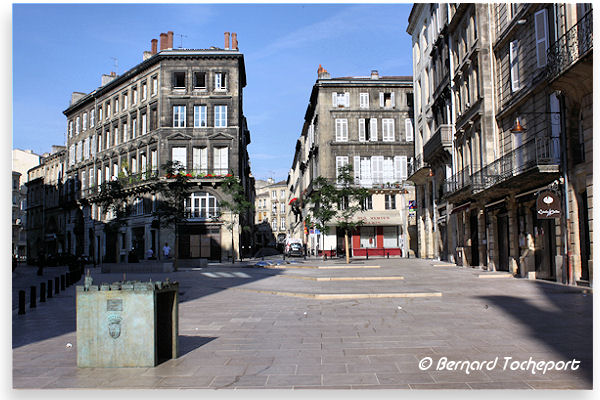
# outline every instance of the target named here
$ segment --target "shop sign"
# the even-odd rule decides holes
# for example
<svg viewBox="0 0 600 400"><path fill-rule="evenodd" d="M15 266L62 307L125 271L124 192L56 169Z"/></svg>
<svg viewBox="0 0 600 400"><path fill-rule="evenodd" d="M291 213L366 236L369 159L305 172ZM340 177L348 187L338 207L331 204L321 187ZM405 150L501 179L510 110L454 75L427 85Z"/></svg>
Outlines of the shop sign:
<svg viewBox="0 0 600 400"><path fill-rule="evenodd" d="M537 219L549 219L560 218L562 210L560 200L558 196L555 192L548 190L540 192L537 198L536 205Z"/></svg>

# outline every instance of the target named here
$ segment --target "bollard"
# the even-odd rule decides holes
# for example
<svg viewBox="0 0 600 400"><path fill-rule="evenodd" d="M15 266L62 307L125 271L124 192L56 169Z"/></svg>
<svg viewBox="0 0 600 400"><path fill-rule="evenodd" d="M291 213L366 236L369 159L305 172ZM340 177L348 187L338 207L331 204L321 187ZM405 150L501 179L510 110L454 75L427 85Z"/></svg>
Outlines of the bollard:
<svg viewBox="0 0 600 400"><path fill-rule="evenodd" d="M389 260L389 252L387 252L387 257Z"/></svg>
<svg viewBox="0 0 600 400"><path fill-rule="evenodd" d="M25 291L23 290L19 290L18 309L18 315L22 315L25 314Z"/></svg>
<svg viewBox="0 0 600 400"><path fill-rule="evenodd" d="M30 289L30 308L36 308L36 299L37 295L36 294L36 286L31 286Z"/></svg>
<svg viewBox="0 0 600 400"><path fill-rule="evenodd" d="M46 284L45 282L41 282L40 285L40 303L45 302L46 300Z"/></svg>
<svg viewBox="0 0 600 400"><path fill-rule="evenodd" d="M368 252L368 247L366 250L366 258L368 261L369 257Z"/></svg>
<svg viewBox="0 0 600 400"><path fill-rule="evenodd" d="M64 291L65 289L65 276L63 273L60 277L60 281L61 291Z"/></svg>
<svg viewBox="0 0 600 400"><path fill-rule="evenodd" d="M52 292L52 280L48 280L47 283L47 298L49 299L53 297Z"/></svg>
<svg viewBox="0 0 600 400"><path fill-rule="evenodd" d="M60 279L59 277L55 277L54 280L54 284L55 292L53 293L58 294L59 294L59 279Z"/></svg>

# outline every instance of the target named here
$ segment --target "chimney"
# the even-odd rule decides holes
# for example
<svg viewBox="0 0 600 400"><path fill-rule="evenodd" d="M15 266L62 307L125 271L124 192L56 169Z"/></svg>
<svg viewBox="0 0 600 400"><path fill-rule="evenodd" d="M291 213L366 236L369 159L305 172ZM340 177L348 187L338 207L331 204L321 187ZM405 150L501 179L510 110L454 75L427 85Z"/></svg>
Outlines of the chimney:
<svg viewBox="0 0 600 400"><path fill-rule="evenodd" d="M143 61L147 60L148 59L153 55L151 51L144 51L143 54Z"/></svg>
<svg viewBox="0 0 600 400"><path fill-rule="evenodd" d="M168 38L166 33L161 33L160 36L160 51L162 51L168 48Z"/></svg>
<svg viewBox="0 0 600 400"><path fill-rule="evenodd" d="M157 53L157 46L158 40L156 39L152 39L151 42L151 54L153 55Z"/></svg>
<svg viewBox="0 0 600 400"><path fill-rule="evenodd" d="M237 37L237 33L232 33L232 49L234 50L238 50L238 44Z"/></svg>
<svg viewBox="0 0 600 400"><path fill-rule="evenodd" d="M318 70L318 79L330 79L331 76L330 75L327 70L323 68L321 64L320 63Z"/></svg>
<svg viewBox="0 0 600 400"><path fill-rule="evenodd" d="M72 95L70 105L74 104L75 103L85 96L87 94L80 92L72 92Z"/></svg>
<svg viewBox="0 0 600 400"><path fill-rule="evenodd" d="M230 38L230 32L225 32L224 35L224 46L225 50L229 50Z"/></svg>
<svg viewBox="0 0 600 400"><path fill-rule="evenodd" d="M371 79L373 79L374 80L379 79L379 75L377 70L372 70L371 73Z"/></svg>
<svg viewBox="0 0 600 400"><path fill-rule="evenodd" d="M167 47L171 49L173 48L173 35L174 35L173 31L167 31L168 39Z"/></svg>

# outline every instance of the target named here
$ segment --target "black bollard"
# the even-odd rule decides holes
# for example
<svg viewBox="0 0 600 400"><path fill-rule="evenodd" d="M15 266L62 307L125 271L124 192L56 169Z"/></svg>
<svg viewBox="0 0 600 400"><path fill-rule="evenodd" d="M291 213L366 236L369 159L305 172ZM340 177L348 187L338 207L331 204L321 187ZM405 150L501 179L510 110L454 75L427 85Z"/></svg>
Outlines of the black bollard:
<svg viewBox="0 0 600 400"><path fill-rule="evenodd" d="M47 283L47 298L49 299L53 297L53 293L52 286L53 285L52 280L48 280Z"/></svg>
<svg viewBox="0 0 600 400"><path fill-rule="evenodd" d="M46 284L45 282L41 282L40 285L40 303L45 302L46 300Z"/></svg>
<svg viewBox="0 0 600 400"><path fill-rule="evenodd" d="M65 276L63 273L60 277L60 283L61 291L64 291L65 289Z"/></svg>
<svg viewBox="0 0 600 400"><path fill-rule="evenodd" d="M22 315L25 314L25 291L23 290L19 290L18 309L18 315Z"/></svg>
<svg viewBox="0 0 600 400"><path fill-rule="evenodd" d="M55 294L59 294L59 288L60 290L59 283L60 279L59 277L55 277L54 280Z"/></svg>
<svg viewBox="0 0 600 400"><path fill-rule="evenodd" d="M30 308L36 308L36 299L37 295L36 294L36 286L31 286L30 289Z"/></svg>
<svg viewBox="0 0 600 400"><path fill-rule="evenodd" d="M368 260L369 257L368 252L368 247L366 250L366 259Z"/></svg>
<svg viewBox="0 0 600 400"><path fill-rule="evenodd" d="M387 252L387 257L389 260L389 252Z"/></svg>

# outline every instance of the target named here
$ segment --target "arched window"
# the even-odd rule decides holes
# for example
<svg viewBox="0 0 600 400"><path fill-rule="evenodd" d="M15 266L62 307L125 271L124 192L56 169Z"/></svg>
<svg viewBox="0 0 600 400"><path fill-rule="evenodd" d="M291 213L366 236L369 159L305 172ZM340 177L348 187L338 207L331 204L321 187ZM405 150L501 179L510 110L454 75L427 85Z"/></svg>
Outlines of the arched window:
<svg viewBox="0 0 600 400"><path fill-rule="evenodd" d="M188 218L207 219L217 218L218 214L218 202L216 197L206 192L193 192L186 201L186 215Z"/></svg>

